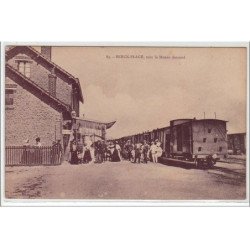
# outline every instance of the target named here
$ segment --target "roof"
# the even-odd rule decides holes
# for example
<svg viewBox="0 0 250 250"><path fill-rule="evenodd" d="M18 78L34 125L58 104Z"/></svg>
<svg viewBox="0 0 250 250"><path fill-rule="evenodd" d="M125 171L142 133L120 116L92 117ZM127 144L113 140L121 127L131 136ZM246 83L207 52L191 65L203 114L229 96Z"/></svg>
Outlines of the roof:
<svg viewBox="0 0 250 250"><path fill-rule="evenodd" d="M83 104L83 96L81 88L79 79L74 77L74 76L44 56L39 52L32 47L30 46L10 46L6 51L6 61L11 58L15 55L20 52L24 52L24 50L27 50L33 54L37 57L38 57L50 66L54 68L55 68L55 72L56 74L56 70L62 74L66 77L67 77L70 83L75 84L75 85L77 88L79 95L79 99Z"/></svg>
<svg viewBox="0 0 250 250"><path fill-rule="evenodd" d="M232 133L228 134L228 136L241 135L246 135L246 132L240 132L238 133Z"/></svg>
<svg viewBox="0 0 250 250"><path fill-rule="evenodd" d="M229 121L218 119L192 119L192 121L218 121L223 122L227 122Z"/></svg>
<svg viewBox="0 0 250 250"><path fill-rule="evenodd" d="M228 122L228 121L217 119L200 119L192 118L194 119L188 118L185 118L181 119L175 119L170 121L170 122L177 121L181 121L182 120L187 122L192 121L213 121L211 120L215 121L219 121Z"/></svg>
<svg viewBox="0 0 250 250"><path fill-rule="evenodd" d="M84 121L93 123L97 123L101 125L106 125L107 130L108 129L112 127L116 122L117 121L108 122L104 122L96 120L90 119L86 119L77 117L76 120L83 121L84 123Z"/></svg>
<svg viewBox="0 0 250 250"><path fill-rule="evenodd" d="M42 88L29 78L24 75L10 65L8 64L6 64L6 75L7 77L9 73L11 73L15 76L21 79L37 90L37 91L46 95L51 101L56 103L58 106L66 111L70 112L71 111L71 107L50 94L49 92Z"/></svg>
<svg viewBox="0 0 250 250"><path fill-rule="evenodd" d="M106 123L106 128L108 129L112 127L114 125L116 121L114 121L112 122Z"/></svg>

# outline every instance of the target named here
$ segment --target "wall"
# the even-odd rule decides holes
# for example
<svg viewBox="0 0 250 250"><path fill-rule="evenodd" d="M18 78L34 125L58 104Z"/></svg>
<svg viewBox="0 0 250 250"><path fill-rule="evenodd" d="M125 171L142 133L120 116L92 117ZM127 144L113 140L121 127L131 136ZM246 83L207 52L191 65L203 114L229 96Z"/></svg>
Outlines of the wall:
<svg viewBox="0 0 250 250"><path fill-rule="evenodd" d="M227 153L227 145L226 126L226 122L213 120L207 121L208 120L202 121L193 121L193 153L196 154L211 154L215 153L217 154L226 155ZM202 147L201 151L198 151L198 147ZM222 151L220 152L218 147L222 147ZM208 129L211 129L211 133L208 133ZM203 142L203 138L206 138L206 142ZM217 138L217 142L214 142L214 138Z"/></svg>
<svg viewBox="0 0 250 250"><path fill-rule="evenodd" d="M14 95L14 102L13 109L5 111L5 140L6 146L11 145L24 145L24 140L29 139L32 146L35 142L35 138L40 137L43 146L50 146L55 139L62 139L61 128L62 114L54 109L34 95L22 87L17 83L16 93ZM6 77L6 84L16 84L12 80Z"/></svg>
<svg viewBox="0 0 250 250"><path fill-rule="evenodd" d="M49 91L48 78L49 80L48 75L51 73L49 69L47 69L45 64L42 65L38 58L33 58L27 53L28 54L23 54L19 53L15 57L11 58L8 62L11 66L18 70L18 63L15 61L16 57L22 56L26 57L31 60L31 68L30 79L32 80L41 87L47 91ZM57 76L56 91L56 97L60 100L66 104L71 105L71 101L72 85L69 85L66 81L66 79L63 79Z"/></svg>

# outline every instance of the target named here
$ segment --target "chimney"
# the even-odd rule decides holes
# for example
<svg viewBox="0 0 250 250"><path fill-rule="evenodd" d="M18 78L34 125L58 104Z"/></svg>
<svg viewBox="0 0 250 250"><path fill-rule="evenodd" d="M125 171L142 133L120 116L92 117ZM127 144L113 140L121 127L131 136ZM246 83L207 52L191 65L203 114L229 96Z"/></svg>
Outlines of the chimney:
<svg viewBox="0 0 250 250"><path fill-rule="evenodd" d="M46 58L49 60L51 60L51 46L41 46L41 54Z"/></svg>

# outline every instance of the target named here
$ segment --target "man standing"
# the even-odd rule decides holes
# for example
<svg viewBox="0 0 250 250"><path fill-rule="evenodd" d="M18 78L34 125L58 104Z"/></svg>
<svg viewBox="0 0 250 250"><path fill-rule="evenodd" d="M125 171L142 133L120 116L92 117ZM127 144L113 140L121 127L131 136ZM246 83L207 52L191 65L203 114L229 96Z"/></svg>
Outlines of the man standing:
<svg viewBox="0 0 250 250"><path fill-rule="evenodd" d="M144 140L144 143L142 147L142 150L144 163L147 163L147 158L149 147L149 146L146 140Z"/></svg>
<svg viewBox="0 0 250 250"><path fill-rule="evenodd" d="M135 154L134 163L136 163L137 162L137 158L138 159L138 163L140 163L141 155L141 150L142 144L141 143L137 143L136 145L135 143Z"/></svg>
<svg viewBox="0 0 250 250"><path fill-rule="evenodd" d="M127 156L127 158L130 162L132 158L132 154L133 146L130 140L128 140L125 145L124 148L125 152L126 150Z"/></svg>
<svg viewBox="0 0 250 250"><path fill-rule="evenodd" d="M153 162L156 163L157 162L156 157L156 152L157 154L156 150L157 151L156 147L157 147L155 144L155 142L152 142L150 149L150 150L152 157Z"/></svg>
<svg viewBox="0 0 250 250"><path fill-rule="evenodd" d="M56 144L55 142L53 142L52 149L52 160L54 164L59 164L61 163L62 153L62 149L61 140L57 140Z"/></svg>

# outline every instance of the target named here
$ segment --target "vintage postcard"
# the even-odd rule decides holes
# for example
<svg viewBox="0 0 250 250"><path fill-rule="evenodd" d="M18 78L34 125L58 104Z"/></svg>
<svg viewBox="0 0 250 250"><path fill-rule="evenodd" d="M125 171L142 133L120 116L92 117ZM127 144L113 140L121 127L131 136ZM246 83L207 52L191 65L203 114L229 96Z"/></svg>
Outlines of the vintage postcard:
<svg viewBox="0 0 250 250"><path fill-rule="evenodd" d="M225 44L149 45L127 45L37 44L4 44L2 51L3 61L2 94L4 98L2 110L3 131L2 178L2 201L4 205L28 204L51 205L70 204L125 205L212 204L230 204L245 205L249 204L248 126L248 44L239 44L229 43Z"/></svg>

